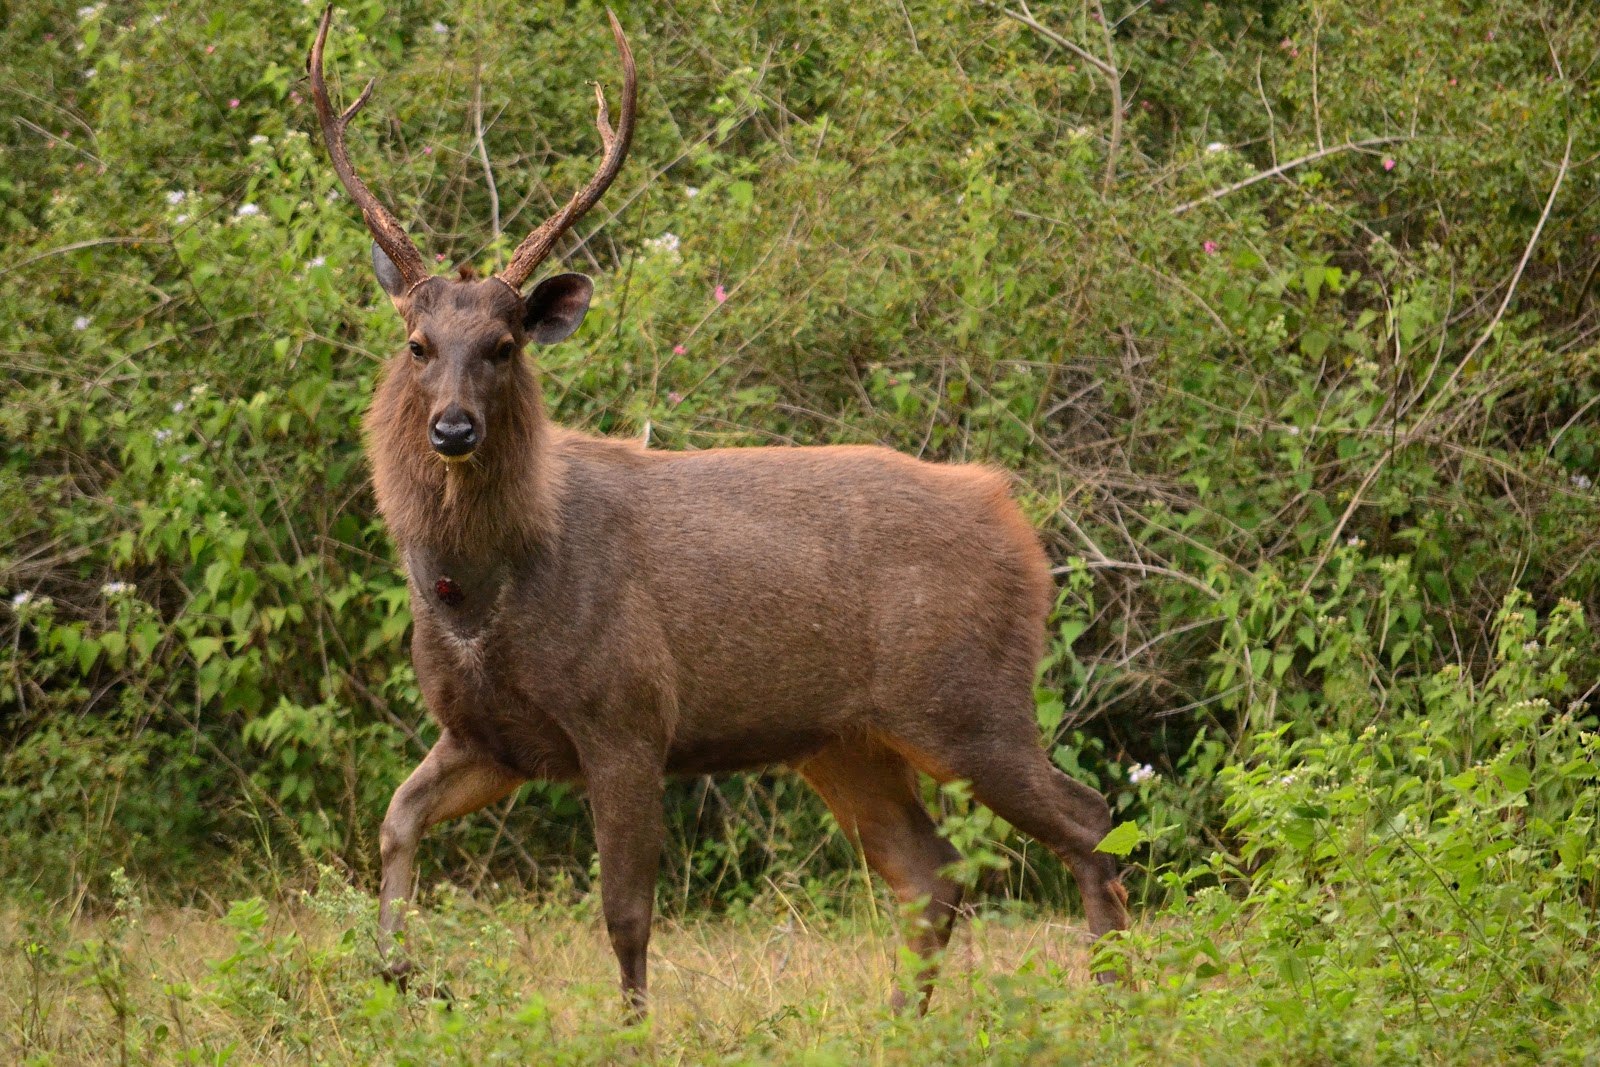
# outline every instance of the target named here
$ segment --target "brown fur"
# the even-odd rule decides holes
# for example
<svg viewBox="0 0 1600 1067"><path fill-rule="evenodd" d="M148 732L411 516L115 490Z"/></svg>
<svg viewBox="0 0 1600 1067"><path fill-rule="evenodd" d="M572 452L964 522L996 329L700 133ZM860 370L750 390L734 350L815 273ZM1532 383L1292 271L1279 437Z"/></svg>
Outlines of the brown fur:
<svg viewBox="0 0 1600 1067"><path fill-rule="evenodd" d="M983 467L931 465L879 447L746 448L673 453L572 432L547 421L534 373L520 355L496 371L478 357L498 335L527 338L512 291L497 281L438 281L397 302L413 337L427 337L438 353L425 365L402 352L387 367L365 424L378 502L407 564L415 623L413 654L420 686L444 733L435 749L397 793L384 826L383 928L397 930L417 840L425 826L495 801L531 777L567 780L589 787L601 854L604 908L631 1004L643 1006L645 949L660 841L663 776L790 764L816 787L876 868L904 900L928 899L913 947L929 955L944 945L961 891L939 871L956 857L921 807L915 772L970 781L977 797L1058 853L1078 876L1095 934L1126 926L1125 898L1111 858L1093 850L1112 822L1103 798L1053 768L1040 749L1031 692L1053 590L1047 559L999 473ZM427 425L449 403L471 411L487 435L469 459L448 464L430 448ZM434 586L443 579L461 591L460 604L445 603Z"/></svg>

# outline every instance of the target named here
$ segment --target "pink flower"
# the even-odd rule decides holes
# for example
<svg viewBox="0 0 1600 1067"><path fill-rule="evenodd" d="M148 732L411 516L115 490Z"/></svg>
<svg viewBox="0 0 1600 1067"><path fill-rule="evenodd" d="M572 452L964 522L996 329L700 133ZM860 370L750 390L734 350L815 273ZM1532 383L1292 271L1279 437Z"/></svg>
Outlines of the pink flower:
<svg viewBox="0 0 1600 1067"><path fill-rule="evenodd" d="M205 49L205 54L209 55L214 53L215 49L215 45L208 45Z"/></svg>
<svg viewBox="0 0 1600 1067"><path fill-rule="evenodd" d="M716 303L721 304L725 302L728 298L728 292L722 284L719 284L715 287L713 295Z"/></svg>
<svg viewBox="0 0 1600 1067"><path fill-rule="evenodd" d="M240 100L237 98L231 98L228 105L231 110L240 106Z"/></svg>
<svg viewBox="0 0 1600 1067"><path fill-rule="evenodd" d="M669 391L667 398L669 403L673 405L677 405L681 403L683 399L682 395L676 391Z"/></svg>
<svg viewBox="0 0 1600 1067"><path fill-rule="evenodd" d="M441 253L436 253L435 258L437 262L442 262L446 259L445 254Z"/></svg>
<svg viewBox="0 0 1600 1067"><path fill-rule="evenodd" d="M686 346L680 343L674 346L671 353L676 356L681 356L687 353Z"/></svg>
<svg viewBox="0 0 1600 1067"><path fill-rule="evenodd" d="M1206 255L1213 255L1218 251L1219 247L1218 243L1212 240L1208 240L1203 243L1203 249Z"/></svg>
<svg viewBox="0 0 1600 1067"><path fill-rule="evenodd" d="M433 146L425 146L422 151L424 155L431 155L433 152Z"/></svg>
<svg viewBox="0 0 1600 1067"><path fill-rule="evenodd" d="M302 98L298 91L292 90L289 95L291 102L297 105L302 102Z"/></svg>
<svg viewBox="0 0 1600 1067"><path fill-rule="evenodd" d="M1396 162L1393 158L1385 157L1382 164L1385 171L1392 171L1396 165Z"/></svg>

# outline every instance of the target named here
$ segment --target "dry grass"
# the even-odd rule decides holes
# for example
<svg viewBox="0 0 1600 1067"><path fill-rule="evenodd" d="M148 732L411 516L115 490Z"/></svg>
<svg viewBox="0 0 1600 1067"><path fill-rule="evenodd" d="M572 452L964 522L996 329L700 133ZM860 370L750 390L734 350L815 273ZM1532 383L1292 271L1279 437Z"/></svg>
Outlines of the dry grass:
<svg viewBox="0 0 1600 1067"><path fill-rule="evenodd" d="M387 988L374 978L369 901L351 893L288 895L263 910L259 928L217 912L193 908L130 910L131 923L116 916L55 921L8 906L0 915L0 1062L102 1063L176 1063L431 1062L423 1048L450 1047L454 1056L479 1060L508 1043L545 1061L602 1062L623 1054L661 1062L758 1061L799 1058L900 1060L885 1050L884 1039L918 1024L894 1017L887 1006L901 962L892 919L874 899L859 920L806 915L781 908L741 918L659 922L650 952L654 1015L647 1032L622 1027L614 964L601 924L583 905L552 912L515 899L493 905L448 894L415 921L412 947L426 977L449 990L449 1004L414 991L389 1003ZM947 956L931 1019L976 1034L996 977L1026 972L1056 987L1086 986L1087 936L1081 927L1056 919L1005 916L963 922ZM96 954L95 942L116 947Z"/></svg>

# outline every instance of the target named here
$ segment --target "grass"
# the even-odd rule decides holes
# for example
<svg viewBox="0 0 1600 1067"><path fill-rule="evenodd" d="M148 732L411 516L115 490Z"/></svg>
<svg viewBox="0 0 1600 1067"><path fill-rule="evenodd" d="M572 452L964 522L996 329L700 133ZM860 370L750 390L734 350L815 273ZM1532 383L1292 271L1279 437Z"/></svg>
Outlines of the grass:
<svg viewBox="0 0 1600 1067"><path fill-rule="evenodd" d="M410 992L398 993L375 977L371 898L325 881L323 888L218 906L146 908L130 892L112 914L61 917L11 904L0 915L0 1063L240 1063L263 1064L474 1061L604 1062L621 1056L653 1062L897 1062L938 1045L940 1058L986 1056L999 986L1014 979L1093 1013L1104 996L1087 982L1087 931L1059 915L993 913L963 923L949 950L930 1018L921 1021L894 1016L887 1005L902 965L892 912L857 891L833 914L791 905L781 894L737 917L658 921L651 948L653 1019L644 1027L624 1026L613 958L591 900L551 907L518 895L492 900L445 889L414 919L411 947L424 972ZM448 990L448 1001L427 995L434 984Z"/></svg>

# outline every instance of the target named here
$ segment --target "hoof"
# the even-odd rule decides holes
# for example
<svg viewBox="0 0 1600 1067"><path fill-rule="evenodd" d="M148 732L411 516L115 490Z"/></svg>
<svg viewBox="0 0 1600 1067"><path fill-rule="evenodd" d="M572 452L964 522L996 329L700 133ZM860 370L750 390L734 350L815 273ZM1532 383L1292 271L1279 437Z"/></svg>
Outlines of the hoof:
<svg viewBox="0 0 1600 1067"><path fill-rule="evenodd" d="M385 981L395 986L402 992L407 991L410 982L410 978L415 969L413 964L408 960L401 959L385 964L380 970L380 977Z"/></svg>

